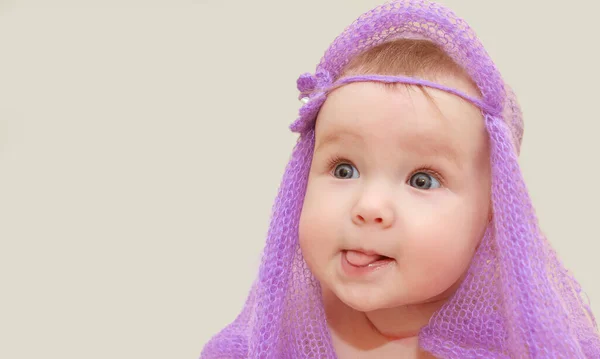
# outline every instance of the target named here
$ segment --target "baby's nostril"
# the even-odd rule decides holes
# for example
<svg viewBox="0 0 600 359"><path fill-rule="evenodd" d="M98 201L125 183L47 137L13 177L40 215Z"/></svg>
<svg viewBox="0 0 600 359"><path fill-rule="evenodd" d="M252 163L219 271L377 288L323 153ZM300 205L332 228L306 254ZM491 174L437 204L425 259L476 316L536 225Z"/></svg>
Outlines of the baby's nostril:
<svg viewBox="0 0 600 359"><path fill-rule="evenodd" d="M382 221L382 219L380 218L376 218L375 221L377 223L381 223Z"/></svg>

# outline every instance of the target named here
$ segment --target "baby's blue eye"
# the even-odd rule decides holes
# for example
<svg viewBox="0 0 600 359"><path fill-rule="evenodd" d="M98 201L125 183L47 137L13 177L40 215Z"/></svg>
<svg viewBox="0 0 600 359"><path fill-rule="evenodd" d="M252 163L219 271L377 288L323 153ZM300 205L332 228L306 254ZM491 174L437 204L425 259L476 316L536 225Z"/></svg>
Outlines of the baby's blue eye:
<svg viewBox="0 0 600 359"><path fill-rule="evenodd" d="M357 169L353 166L349 164L345 163L340 163L342 164L339 164L335 167L334 172L335 177L343 179L347 179L358 178L359 173Z"/></svg>
<svg viewBox="0 0 600 359"><path fill-rule="evenodd" d="M410 185L415 187L419 189L429 189L433 187L438 189L441 185L440 182L431 175L424 172L419 172L411 177L410 181Z"/></svg>

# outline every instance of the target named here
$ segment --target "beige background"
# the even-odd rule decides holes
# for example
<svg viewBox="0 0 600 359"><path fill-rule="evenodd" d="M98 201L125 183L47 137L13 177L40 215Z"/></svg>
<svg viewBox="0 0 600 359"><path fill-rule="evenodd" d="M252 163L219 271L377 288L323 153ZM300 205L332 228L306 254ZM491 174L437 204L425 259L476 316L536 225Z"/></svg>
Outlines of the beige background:
<svg viewBox="0 0 600 359"><path fill-rule="evenodd" d="M328 44L356 17L381 2L373 0L233 1L214 0L86 1L0 0L0 319L0 358L197 358L205 341L237 315L257 270L272 203L296 136L286 127L295 119L299 105L295 84L298 74L313 70ZM588 293L594 310L600 317L598 206L600 198L598 84L600 80L596 1L571 0L568 7L562 2L506 0L502 1L442 0L472 25L521 101L526 123L521 165L541 222L553 245Z"/></svg>

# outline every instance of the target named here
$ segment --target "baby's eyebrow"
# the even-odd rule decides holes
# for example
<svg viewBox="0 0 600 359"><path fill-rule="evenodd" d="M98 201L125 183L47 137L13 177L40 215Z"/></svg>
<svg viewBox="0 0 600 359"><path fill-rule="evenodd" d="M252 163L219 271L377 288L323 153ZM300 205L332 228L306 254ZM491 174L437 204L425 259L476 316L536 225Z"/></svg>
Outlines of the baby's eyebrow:
<svg viewBox="0 0 600 359"><path fill-rule="evenodd" d="M409 141L399 142L399 149L419 155L429 157L441 157L452 163L458 168L462 167L459 159L462 158L460 148L449 143L447 140L434 135L421 133L411 136ZM361 134L349 131L343 130L328 133L319 140L315 148L315 152L327 145L334 144L341 141L346 138L347 140L364 144L365 140Z"/></svg>
<svg viewBox="0 0 600 359"><path fill-rule="evenodd" d="M315 148L315 152L326 145L330 144L334 144L340 141L346 137L349 137L351 141L365 142L364 141L363 137L359 134L349 131L344 130L342 131L332 131L319 140Z"/></svg>
<svg viewBox="0 0 600 359"><path fill-rule="evenodd" d="M410 140L400 144L400 147L404 150L413 152L413 153L431 157L442 157L459 168L462 167L460 159L463 158L461 148L452 144L446 139L430 134L421 134L413 136Z"/></svg>

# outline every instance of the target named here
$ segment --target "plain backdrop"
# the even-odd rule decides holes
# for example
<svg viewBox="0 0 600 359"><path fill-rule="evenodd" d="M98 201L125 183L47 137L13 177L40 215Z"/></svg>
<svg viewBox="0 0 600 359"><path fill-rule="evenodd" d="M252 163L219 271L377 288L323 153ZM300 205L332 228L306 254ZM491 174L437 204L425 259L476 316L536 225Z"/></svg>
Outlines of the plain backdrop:
<svg viewBox="0 0 600 359"><path fill-rule="evenodd" d="M130 0L77 1L0 0L0 338L1 358L196 358L210 337L235 318L256 275L273 201L296 137L288 128L299 108L295 82L300 73L313 71L330 42L359 15L382 2L373 0L234 1ZM505 78L515 90L524 111L525 133L520 163L544 232L588 294L594 312L600 316L600 237L598 233L600 126L597 85L600 81L597 20L598 2L586 0L563 2L507 0L441 0L471 24Z"/></svg>

